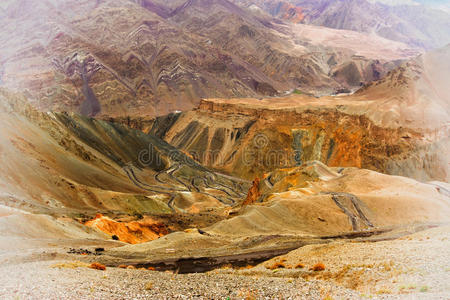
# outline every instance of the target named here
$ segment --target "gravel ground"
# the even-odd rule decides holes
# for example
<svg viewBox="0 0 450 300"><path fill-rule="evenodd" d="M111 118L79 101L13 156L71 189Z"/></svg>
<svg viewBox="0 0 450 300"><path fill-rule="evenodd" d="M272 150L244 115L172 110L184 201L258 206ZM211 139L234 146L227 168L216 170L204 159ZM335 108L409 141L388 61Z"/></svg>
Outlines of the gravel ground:
<svg viewBox="0 0 450 300"><path fill-rule="evenodd" d="M53 267L57 261L50 262L34 262L15 265L5 265L0 268L0 299L324 299L329 295L336 299L354 299L359 298L357 293L325 282L317 281L308 281L301 279L292 279L224 274L205 273L199 274L176 274L144 270L134 270L114 268L107 268L106 272L81 267L73 269Z"/></svg>
<svg viewBox="0 0 450 300"><path fill-rule="evenodd" d="M112 268L108 267L105 271L95 270L86 267L86 263L77 262L78 268L61 267L61 264L73 263L76 258L58 257L43 262L44 256L33 256L34 261L16 259L8 260L3 259L0 265L0 299L368 299L450 299L450 225L421 232L395 240L372 243L339 242L327 245L312 245L306 246L252 268L237 270L224 268L206 273L192 274L177 274L144 270ZM300 270L287 268L272 270L265 268L282 259L286 266L293 266L301 261L306 266ZM319 272L308 271L310 267L317 262L324 262L326 270Z"/></svg>
<svg viewBox="0 0 450 300"><path fill-rule="evenodd" d="M231 272L242 275L276 276L285 278L294 277L299 277L327 281L360 292L363 296L387 299L450 299L450 226L444 226L423 231L394 240L375 242L338 242L325 245L310 245L300 248L282 256L274 258L251 269L235 271L229 270L221 270L221 273ZM325 270L321 272L309 271L318 262L325 264ZM271 270L266 268L282 261L286 268ZM289 268L295 266L300 263L304 265L302 269Z"/></svg>

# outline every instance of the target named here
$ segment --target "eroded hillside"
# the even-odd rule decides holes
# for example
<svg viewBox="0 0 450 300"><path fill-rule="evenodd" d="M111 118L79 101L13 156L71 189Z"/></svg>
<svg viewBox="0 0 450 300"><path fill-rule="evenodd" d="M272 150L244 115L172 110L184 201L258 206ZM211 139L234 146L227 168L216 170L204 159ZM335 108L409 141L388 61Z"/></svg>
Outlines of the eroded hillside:
<svg viewBox="0 0 450 300"><path fill-rule="evenodd" d="M272 99L204 99L195 111L159 118L153 123L142 120L130 125L138 127L142 130L156 134L175 146L188 152L200 162L249 179L280 167L298 164L311 160L319 160L330 166L350 166L366 168L389 174L401 175L422 180L448 180L449 173L447 149L449 141L448 120L449 112L448 85L444 82L448 75L449 47L422 56L405 64L391 72L383 79L368 85L353 95L315 98L305 95L293 95L288 97Z"/></svg>
<svg viewBox="0 0 450 300"><path fill-rule="evenodd" d="M116 124L67 113L41 113L32 108L22 96L1 90L1 158L3 166L1 172L1 205L27 213L51 215L55 217L67 217L81 221L87 221L99 212L113 218L129 217L121 221L132 221L143 216L150 216L150 220L136 225L156 229L156 235L147 235L153 239L159 236L159 231L164 232L181 229L192 226L209 224L223 217L228 206L239 203L246 193L249 185L246 181L218 174L200 165L172 146L154 136ZM117 233L113 226L98 227L111 236ZM131 222L127 228L132 232L140 229L133 230ZM178 218L179 213L188 216ZM15 226L10 223L6 228Z"/></svg>

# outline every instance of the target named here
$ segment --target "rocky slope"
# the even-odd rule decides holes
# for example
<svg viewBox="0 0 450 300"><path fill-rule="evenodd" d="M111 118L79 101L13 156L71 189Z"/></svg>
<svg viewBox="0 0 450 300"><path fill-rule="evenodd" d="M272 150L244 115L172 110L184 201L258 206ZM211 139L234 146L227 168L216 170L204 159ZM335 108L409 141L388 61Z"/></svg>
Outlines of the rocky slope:
<svg viewBox="0 0 450 300"><path fill-rule="evenodd" d="M0 7L0 195L0 298L36 297L83 298L187 298L356 298L365 293L387 294L387 288L403 294L405 289L397 286L397 279L423 283L426 296L440 298L448 296L447 269L450 206L449 161L450 46L404 62L404 58L416 55L416 50L378 35L299 24L311 19L311 12L287 1L167 0L43 0L1 1ZM345 17L359 10L350 9L335 16L348 26L354 19ZM215 273L183 275L211 270Z"/></svg>
<svg viewBox="0 0 450 300"><path fill-rule="evenodd" d="M449 177L449 161L445 150L448 146L449 91L445 80L449 75L449 48L447 47L424 55L403 65L389 74L383 79L367 86L352 95L316 98L304 95L293 95L284 98L268 99L205 99L195 111L158 118L153 125L149 122L144 126L141 122L141 128L158 135L177 147L188 152L200 162L252 180L266 172L282 166L290 166L312 160L319 160L330 166L352 166L372 169L385 173L406 176L426 181L435 179L447 181Z"/></svg>
<svg viewBox="0 0 450 300"><path fill-rule="evenodd" d="M184 272L209 270L227 263L255 263L307 244L325 243L342 238L392 238L439 223L448 222L449 185L441 182L420 183L412 179L381 174L373 171L345 167L380 162L383 167L388 154L395 158L396 150L409 159L424 135L416 132L422 120L407 127L399 117L399 124L384 123L386 118L376 118L365 109L366 115L350 112L358 108L371 108L375 102L363 99L366 92L393 82L385 80L351 96L319 99L307 96L288 97L284 99L257 100L247 99L204 101L196 111L168 116L149 123L147 134L118 124L67 113L41 113L30 107L23 96L1 90L1 133L0 138L2 169L0 175L1 198L0 248L9 253L51 241L54 245L86 245L86 238L94 245L108 245L104 255L95 259L109 265L128 264L165 269L179 268ZM211 168L202 166L198 161L243 177L258 176L251 187L248 181L218 173ZM244 163L225 160L231 168L223 168L220 155L227 152L242 159ZM197 152L176 148L159 138L173 135L173 144L195 146ZM430 159L430 169L424 169L420 176L437 177L435 160ZM320 162L305 162L314 158L327 160L328 165L345 166L331 169ZM203 125L215 118L215 132ZM410 84L422 82L424 76L405 80ZM188 127L177 135L174 130L182 123ZM6 242L11 239L21 241L13 248ZM42 231L51 232L44 240L39 236ZM138 244L111 249L124 243ZM438 117L430 126L440 124ZM202 160L195 155L207 153ZM293 154L285 160L284 154Z"/></svg>
<svg viewBox="0 0 450 300"><path fill-rule="evenodd" d="M403 44L371 37L366 34L353 34L321 28L305 27L300 31L267 15L254 14L225 0L179 1L60 1L45 0L36 4L26 0L4 3L0 25L6 29L1 32L0 84L14 91L23 92L38 109L45 111L71 111L90 116L148 116L163 115L176 110L187 110L196 106L202 97L251 97L271 96L298 88L305 91L320 94L329 94L341 89L355 89L361 85L380 78L398 64L399 60L415 55L417 51ZM325 35L327 40L339 40L338 44L314 42L314 36ZM367 49L376 49L373 45L383 45L377 50L367 54Z"/></svg>
<svg viewBox="0 0 450 300"><path fill-rule="evenodd" d="M202 229L203 235L196 231L172 233L154 241L137 245L130 245L108 251L102 259L109 264L125 262L139 265L154 266L161 268L178 268L182 272L197 270L207 270L233 260L237 263L241 260L248 261L262 259L270 253L285 253L286 249L297 248L306 244L322 244L339 238L386 239L397 237L409 231L427 227L432 223L443 223L448 222L449 205L448 186L444 183L439 187L433 184L425 184L407 178L385 175L376 172L354 168L329 168L318 162L311 162L295 168L280 169L267 175L255 186L260 196L253 198L254 202L234 209L229 218ZM166 250L173 249L172 253Z"/></svg>
<svg viewBox="0 0 450 300"><path fill-rule="evenodd" d="M43 217L34 217L35 228L25 230L18 235L34 234L47 227L58 228L60 233L66 230L62 224L70 220L87 221L100 213L125 223L119 225L106 217L89 223L93 227L98 228L110 236L117 235L125 241L136 242L134 235L141 235L140 240L156 239L160 234L201 224L203 226L224 217L229 206L240 202L248 187L248 182L219 174L200 165L178 150L156 137L112 123L66 113L41 113L30 107L23 96L0 90L0 115L0 158L3 167L0 172L0 204L7 209L1 230L6 236L25 219L32 218L30 212ZM133 223L137 219L141 219L146 216L150 217ZM55 218L63 218L60 224ZM71 230L79 231L76 226Z"/></svg>

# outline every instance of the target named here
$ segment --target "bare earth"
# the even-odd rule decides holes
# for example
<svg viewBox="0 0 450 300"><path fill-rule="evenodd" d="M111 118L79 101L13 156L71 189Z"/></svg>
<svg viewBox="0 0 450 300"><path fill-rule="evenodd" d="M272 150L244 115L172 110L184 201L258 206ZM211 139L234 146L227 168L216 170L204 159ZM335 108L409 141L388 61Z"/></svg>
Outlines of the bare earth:
<svg viewBox="0 0 450 300"><path fill-rule="evenodd" d="M86 263L74 262L83 256L74 256L72 261L50 260L26 262L16 262L3 256L0 268L0 299L121 299L125 298L142 299L308 299L449 299L450 295L450 225L424 231L392 241L384 241L368 243L350 242L341 242L325 245L309 245L263 263L255 267L238 270L227 268L200 274L177 274L145 270L110 268L105 271L100 271L87 268ZM312 271L308 269L318 262L324 262L325 271ZM271 270L266 268L279 261L284 261L285 268ZM305 264L303 268L289 269L299 263Z"/></svg>

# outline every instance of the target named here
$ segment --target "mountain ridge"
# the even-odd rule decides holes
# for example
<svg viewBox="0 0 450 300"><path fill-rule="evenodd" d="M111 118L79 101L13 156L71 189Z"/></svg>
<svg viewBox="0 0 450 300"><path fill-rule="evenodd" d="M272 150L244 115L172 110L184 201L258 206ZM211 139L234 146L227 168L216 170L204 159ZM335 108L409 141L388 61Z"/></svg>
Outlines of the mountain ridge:
<svg viewBox="0 0 450 300"><path fill-rule="evenodd" d="M305 26L300 31L269 16L252 15L228 1L183 2L125 1L110 0L98 2L44 1L35 6L22 0L5 10L7 15L2 19L3 25L16 24L0 34L3 54L1 61L2 69L1 84L8 89L25 92L32 103L41 110L72 111L92 116L162 115L179 110L188 110L196 106L202 97L255 97L279 95L297 88L306 92L320 95L333 93L339 89L357 89L360 85L378 79L404 59L416 55L418 51L403 44L377 39L372 40L370 36ZM323 45L313 40L316 36L325 35L330 41L336 36L339 44L330 43ZM379 51L367 51L369 45L383 43L383 49ZM149 4L157 13L143 7ZM368 42L357 44L358 39ZM349 74L349 69L357 74Z"/></svg>
<svg viewBox="0 0 450 300"><path fill-rule="evenodd" d="M330 0L282 0L280 5L292 6L300 11L296 16L288 16L285 20L290 22L290 18L299 19L300 23L322 26L338 29L344 29L377 34L385 38L406 43L412 46L428 50L445 46L450 40L450 16L448 10L436 9L433 5L408 3L401 5L387 4L380 1L354 0L340 0L336 1ZM235 0L247 7L254 5L274 16L284 17L273 10L271 1L262 0ZM296 14L296 10L291 12Z"/></svg>

